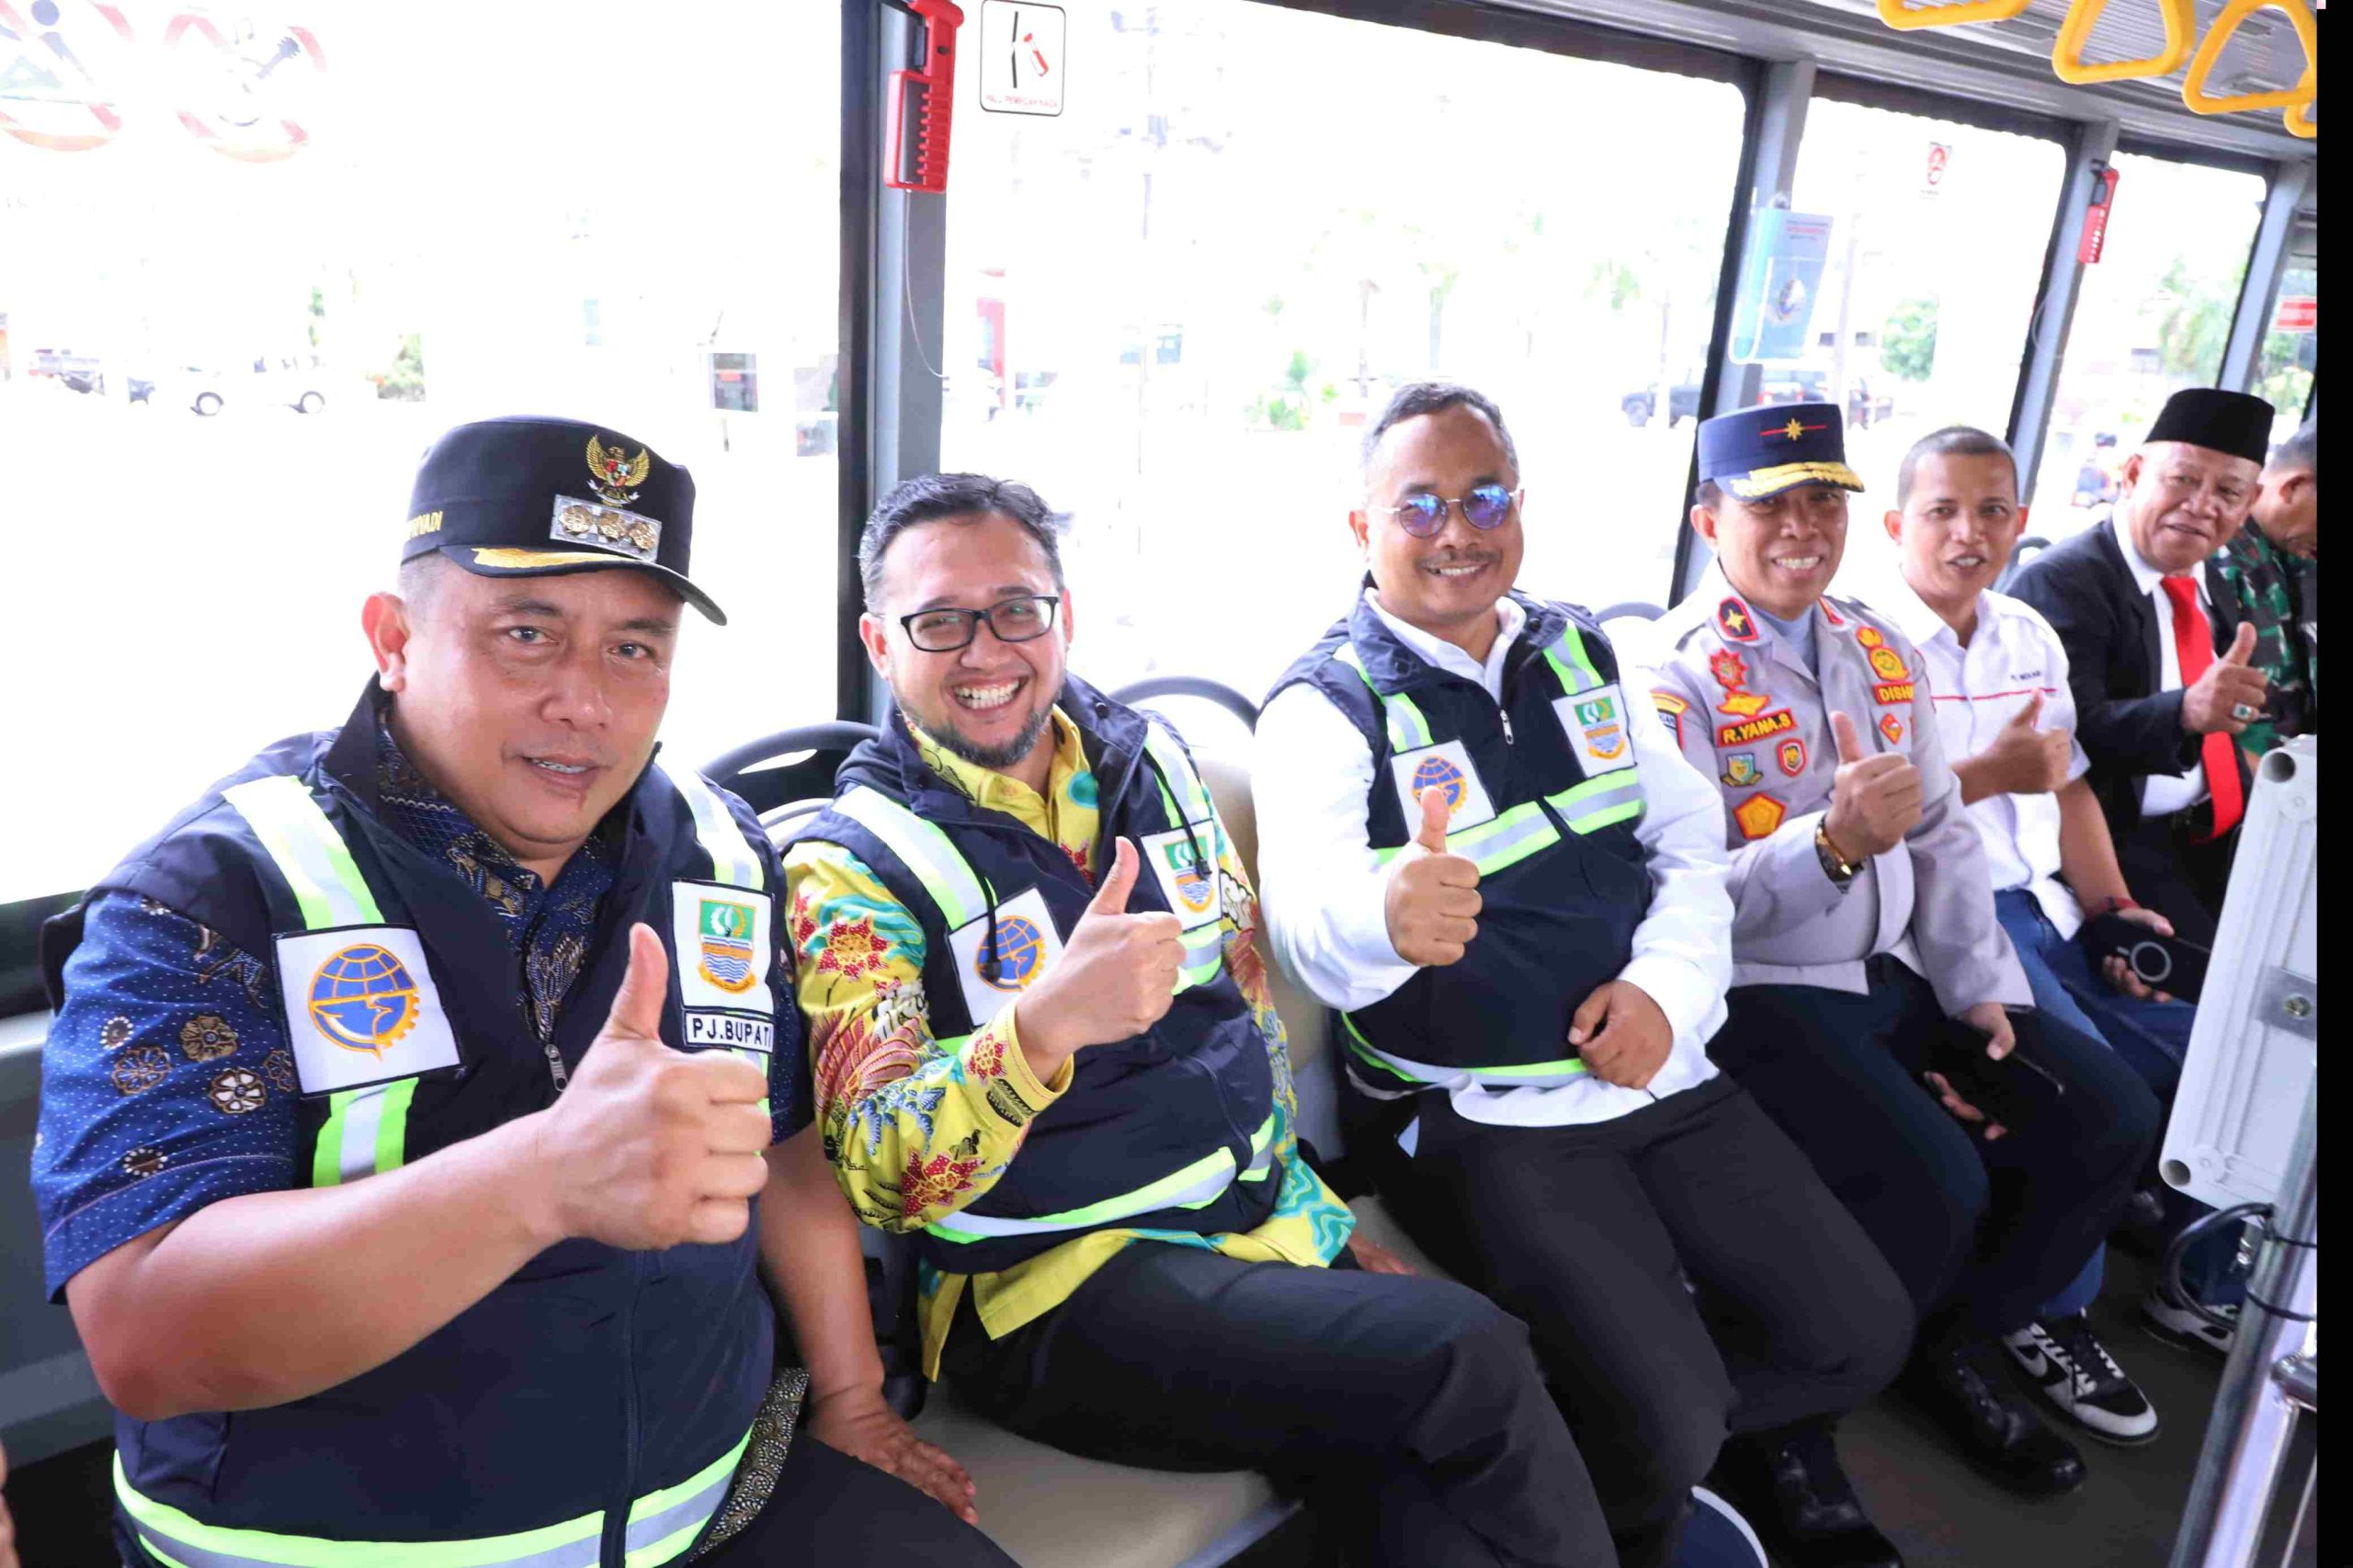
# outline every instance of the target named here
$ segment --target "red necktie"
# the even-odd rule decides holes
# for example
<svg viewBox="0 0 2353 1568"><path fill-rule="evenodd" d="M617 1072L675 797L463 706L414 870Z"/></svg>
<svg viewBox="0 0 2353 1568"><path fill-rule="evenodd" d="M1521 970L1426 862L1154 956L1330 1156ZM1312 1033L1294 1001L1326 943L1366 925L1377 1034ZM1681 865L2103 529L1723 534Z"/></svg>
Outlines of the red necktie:
<svg viewBox="0 0 2353 1568"><path fill-rule="evenodd" d="M2197 583L2188 576L2167 575L2160 583L2172 604L2172 628L2183 688L2188 689L2216 662L2210 626L2197 601ZM2234 741L2229 733L2218 731L2204 736L2200 752L2212 806L2212 829L2200 839L2219 838L2237 824L2243 813L2244 801Z"/></svg>

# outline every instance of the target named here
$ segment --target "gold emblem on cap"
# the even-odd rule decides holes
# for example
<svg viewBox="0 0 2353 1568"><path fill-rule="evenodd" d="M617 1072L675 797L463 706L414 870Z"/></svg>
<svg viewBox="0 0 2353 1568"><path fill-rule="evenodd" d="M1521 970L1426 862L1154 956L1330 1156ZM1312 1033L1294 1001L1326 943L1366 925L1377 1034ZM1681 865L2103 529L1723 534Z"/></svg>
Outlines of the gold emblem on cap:
<svg viewBox="0 0 2353 1568"><path fill-rule="evenodd" d="M618 441L608 449L598 436L592 434L585 451L591 476L591 485L600 498L613 506L626 506L639 498L636 487L642 485L650 474L652 460L649 449L643 449L633 458L626 457L623 446Z"/></svg>
<svg viewBox="0 0 2353 1568"><path fill-rule="evenodd" d="M584 506L574 504L563 507L559 514L558 521L563 532L574 538L583 537L596 529L596 514Z"/></svg>

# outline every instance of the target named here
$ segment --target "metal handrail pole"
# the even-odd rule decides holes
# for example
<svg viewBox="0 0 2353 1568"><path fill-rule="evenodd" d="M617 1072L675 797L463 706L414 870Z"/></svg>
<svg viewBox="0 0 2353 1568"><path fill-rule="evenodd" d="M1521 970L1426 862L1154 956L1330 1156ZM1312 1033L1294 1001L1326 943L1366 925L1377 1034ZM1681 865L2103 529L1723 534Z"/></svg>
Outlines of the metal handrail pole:
<svg viewBox="0 0 2353 1568"><path fill-rule="evenodd" d="M2302 1352L2316 1300L2317 1207L2316 1083L2307 1096L2296 1142L2251 1274L2233 1349L2221 1381L2173 1555L2170 1568L2249 1568L2257 1551L2297 1416L2297 1407L2275 1372L2280 1362Z"/></svg>

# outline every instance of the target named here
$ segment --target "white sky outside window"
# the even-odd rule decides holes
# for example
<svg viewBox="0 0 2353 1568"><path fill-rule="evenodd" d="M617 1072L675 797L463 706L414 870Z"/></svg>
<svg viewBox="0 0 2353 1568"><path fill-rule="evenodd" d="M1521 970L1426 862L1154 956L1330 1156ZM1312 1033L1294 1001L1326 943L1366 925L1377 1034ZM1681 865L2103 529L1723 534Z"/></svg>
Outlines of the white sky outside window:
<svg viewBox="0 0 2353 1568"><path fill-rule="evenodd" d="M1821 372L1828 398L1847 408L1848 460L1870 488L1850 502L1850 532L1836 591L1868 601L1883 597L1896 562L1878 521L1893 506L1901 457L1920 436L1959 423L2005 435L2033 313L2051 227L2065 171L2065 151L2052 141L1818 97L1809 107L1792 196L1795 210L1833 218L1828 261L1812 324L1812 347L1799 365ZM1842 361L1838 326L1842 302L1847 327Z"/></svg>
<svg viewBox="0 0 2353 1568"><path fill-rule="evenodd" d="M688 614L665 740L688 763L834 709L835 494L830 396L837 338L838 16L827 6L489 7L444 0L397 7L331 3L290 18L315 39L324 71L301 49L256 79L284 27L267 20L250 40L164 41L182 6L123 2L127 45L85 0L63 0L56 28L114 104L122 130L105 146L66 153L0 133L0 448L11 549L0 597L21 661L0 702L12 766L0 770L0 903L82 887L209 782L276 737L341 722L372 669L358 624L364 595L392 583L415 459L437 432L468 418L522 412L597 420L689 467L699 485L693 574L732 615L726 630ZM710 355L756 355L757 412L714 410ZM0 96L0 115L45 135L97 122L81 105ZM182 124L181 108L229 144L267 145L291 119L309 141L279 162L233 161ZM380 399L407 334L421 339L425 400ZM43 363L96 367L105 393L74 392ZM0 85L28 48L44 70L55 51L0 39ZM316 389L325 408L302 415L271 398ZM208 389L224 401L212 418L189 407ZM128 401L131 378L155 383L145 404Z"/></svg>
<svg viewBox="0 0 2353 1568"><path fill-rule="evenodd" d="M1224 1L1180 6L1069 5L1065 110L1057 119L959 111L950 190L945 345L928 345L948 379L942 463L1025 480L1074 518L1067 553L1079 617L1074 666L1101 686L1171 672L1218 678L1254 698L1347 606L1361 567L1347 528L1362 429L1398 383L1438 373L1494 395L1512 426L1529 493L1524 588L1599 607L1665 595L1694 426L1668 423L1670 388L1695 386L1704 359L1743 129L1743 99L1729 85L1357 21ZM959 99L970 107L987 60L965 51ZM1647 425L1631 425L1624 400L1640 392L1658 404Z"/></svg>
<svg viewBox="0 0 2353 1568"><path fill-rule="evenodd" d="M2116 471L2140 442L2172 391L2212 383L2218 375L2266 192L2265 181L2255 175L2126 153L2112 160L2120 176L2100 263L2086 268L2063 363L2036 490L2031 532L2055 540L2079 531L2111 499Z"/></svg>

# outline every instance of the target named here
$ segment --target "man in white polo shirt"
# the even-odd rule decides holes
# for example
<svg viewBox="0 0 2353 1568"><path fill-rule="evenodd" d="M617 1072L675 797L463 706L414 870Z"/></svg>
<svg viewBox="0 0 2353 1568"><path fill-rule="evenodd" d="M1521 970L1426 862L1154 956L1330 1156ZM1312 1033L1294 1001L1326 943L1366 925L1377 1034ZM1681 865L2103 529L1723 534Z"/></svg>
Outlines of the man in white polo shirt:
<svg viewBox="0 0 2353 1568"><path fill-rule="evenodd" d="M2133 902L2075 735L2076 718L2065 649L2039 611L1992 588L2027 522L2007 444L1985 431L1953 426L1922 437L1904 457L1885 528L1897 544L1905 591L1890 591L1883 606L1920 650L1934 694L1936 719L1969 815L1984 846L2000 922L2015 948L2040 1009L2106 1041L2165 1100L2177 1086L2194 1017L2191 1006L2149 990L2118 958L2096 962L2075 939L2086 915L2111 913L2171 936L2165 917ZM2156 1435L2156 1412L2095 1339L2083 1312L2100 1290L2103 1256L2096 1251L2075 1280L2048 1304L2038 1322L2006 1338L2012 1352L2052 1403L2092 1432L2111 1441L2140 1442ZM2201 1299L2211 1299L2230 1259L2227 1248L2198 1250L2189 1283ZM2161 1301L2160 1321L2197 1318L2178 1304Z"/></svg>

